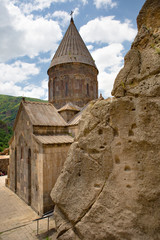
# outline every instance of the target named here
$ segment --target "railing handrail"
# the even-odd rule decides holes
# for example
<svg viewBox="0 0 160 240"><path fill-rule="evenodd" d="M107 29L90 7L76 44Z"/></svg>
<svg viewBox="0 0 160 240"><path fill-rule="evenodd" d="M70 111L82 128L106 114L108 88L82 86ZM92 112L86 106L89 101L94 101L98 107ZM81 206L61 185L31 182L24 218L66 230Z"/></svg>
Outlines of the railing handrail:
<svg viewBox="0 0 160 240"><path fill-rule="evenodd" d="M41 220L47 218L48 218L48 232L49 230L49 219L52 215L53 217L53 209L52 211L46 212L46 213L42 215L42 217L35 219L32 221L37 221L37 234L38 236L39 224L39 220Z"/></svg>

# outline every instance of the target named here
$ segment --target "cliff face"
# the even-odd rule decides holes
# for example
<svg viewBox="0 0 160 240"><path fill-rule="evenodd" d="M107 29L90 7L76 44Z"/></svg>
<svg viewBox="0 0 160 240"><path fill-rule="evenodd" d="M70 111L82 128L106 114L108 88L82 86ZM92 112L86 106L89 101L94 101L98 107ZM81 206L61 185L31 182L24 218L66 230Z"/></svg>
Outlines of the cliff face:
<svg viewBox="0 0 160 240"><path fill-rule="evenodd" d="M132 46L125 58L125 65L116 78L113 90L114 99L93 101L86 110L80 123L80 131L76 140L72 146L62 172L53 190L51 195L55 205L55 217L59 240L83 239L88 240L156 240L160 239L160 147L160 52L159 54L160 46L160 0L147 0L142 9L137 19L138 25L138 33Z"/></svg>
<svg viewBox="0 0 160 240"><path fill-rule="evenodd" d="M130 96L141 97L153 97L160 96L160 86L159 82L160 64L160 0L147 0L144 5L137 18L138 33L134 41L130 50L125 57L125 61L124 68L120 72L115 80L112 95L116 97Z"/></svg>

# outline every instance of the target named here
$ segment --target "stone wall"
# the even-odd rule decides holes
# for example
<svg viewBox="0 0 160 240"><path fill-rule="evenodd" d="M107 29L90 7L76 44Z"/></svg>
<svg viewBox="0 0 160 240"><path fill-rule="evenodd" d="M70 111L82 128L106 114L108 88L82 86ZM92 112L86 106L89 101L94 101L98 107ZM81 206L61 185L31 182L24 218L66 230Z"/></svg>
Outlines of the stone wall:
<svg viewBox="0 0 160 240"><path fill-rule="evenodd" d="M5 156L1 155L0 158L0 171L1 171L6 175L8 171L9 159L9 154L8 156L4 155Z"/></svg>
<svg viewBox="0 0 160 240"><path fill-rule="evenodd" d="M49 75L49 102L52 102L56 108L59 108L63 106L68 102L71 102L81 107L82 107L87 104L90 100L97 99L98 97L98 90L97 73L98 75L97 69L92 66L80 63L65 63L51 68L48 73Z"/></svg>
<svg viewBox="0 0 160 240"><path fill-rule="evenodd" d="M45 212L49 211L53 209L53 202L50 196L51 191L55 184L59 175L60 175L62 168L67 156L69 148L70 148L70 144L57 144L59 145L53 144L55 145L44 145L43 148L43 193L43 212Z"/></svg>
<svg viewBox="0 0 160 240"><path fill-rule="evenodd" d="M18 116L14 131L14 135L10 142L10 159L9 163L10 169L6 183L6 185L35 210L38 214L42 214L47 211L53 209L53 203L50 197L50 193L60 172L67 155L70 144L59 144L58 146L54 144L44 144L37 140L36 136L41 136L68 134L68 128L63 126L33 126L22 104L18 113Z"/></svg>
<svg viewBox="0 0 160 240"><path fill-rule="evenodd" d="M17 193L26 203L30 204L30 186L28 180L29 177L30 179L29 167L30 169L29 162L29 155L31 154L30 158L32 158L32 152L33 154L32 147L32 136L33 128L31 123L26 113L23 108L20 113L16 127L14 130L14 135L11 141L10 146L10 159L9 163L10 167L10 177L9 175L10 181L10 189Z"/></svg>
<svg viewBox="0 0 160 240"><path fill-rule="evenodd" d="M78 112L79 111L69 110L65 110L63 111L59 111L59 113L63 118L66 122L69 122L72 118L73 120L73 118Z"/></svg>
<svg viewBox="0 0 160 240"><path fill-rule="evenodd" d="M77 136L79 131L79 127L77 123L76 125L70 125L68 129L69 129L69 134L71 134L71 136L76 137Z"/></svg>

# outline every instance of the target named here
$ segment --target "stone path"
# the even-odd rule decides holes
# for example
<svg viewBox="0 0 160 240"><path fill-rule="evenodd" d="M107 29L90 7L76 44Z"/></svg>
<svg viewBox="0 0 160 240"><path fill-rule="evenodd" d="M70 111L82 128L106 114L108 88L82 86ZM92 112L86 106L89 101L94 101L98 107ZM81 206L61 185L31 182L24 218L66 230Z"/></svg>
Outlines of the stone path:
<svg viewBox="0 0 160 240"><path fill-rule="evenodd" d="M48 240L52 239L52 240L56 239L55 223L53 218L51 216L50 221L50 230L51 231L47 232L48 225L48 221L47 218L39 221L39 233L37 236L37 223L32 221L35 219L40 217L28 206L28 205L9 189L5 186L5 176L1 177L0 178L0 240L27 240L44 239Z"/></svg>

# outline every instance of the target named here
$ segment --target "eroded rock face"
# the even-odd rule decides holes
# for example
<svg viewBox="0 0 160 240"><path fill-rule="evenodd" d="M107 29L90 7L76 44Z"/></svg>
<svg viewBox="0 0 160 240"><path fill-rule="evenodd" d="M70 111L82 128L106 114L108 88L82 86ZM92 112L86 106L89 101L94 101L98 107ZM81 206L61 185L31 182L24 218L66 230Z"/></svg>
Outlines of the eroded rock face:
<svg viewBox="0 0 160 240"><path fill-rule="evenodd" d="M156 240L160 239L160 138L160 54L156 50L159 46L160 32L158 28L158 23L151 27L151 20L149 28L143 24L148 23L146 11L150 13L154 9L154 16L158 16L155 9L160 7L159 0L147 0L139 15L138 20L139 32L128 54L126 55L124 67L116 78L113 93L115 97L111 99L94 101L87 108L80 123L80 131L76 140L72 146L62 172L53 190L51 195L55 205L55 217L59 240ZM160 17L155 21L160 23ZM151 47L153 40L155 45Z"/></svg>
<svg viewBox="0 0 160 240"><path fill-rule="evenodd" d="M142 239L148 240L160 238L160 215L159 211L160 205L160 158L159 160L160 152L159 148L160 144L160 102L159 98L141 98L123 97L125 98L115 99L111 102L106 100L98 101L89 106L85 115L81 123L80 133L78 139L73 145L62 173L52 193L52 197L56 205L56 222L59 234L62 235L57 239L84 239L88 240L115 239L133 239L137 240Z"/></svg>
<svg viewBox="0 0 160 240"><path fill-rule="evenodd" d="M133 43L130 51L126 54L124 68L120 72L115 80L112 95L116 97L131 96L146 96L150 97L156 96L160 96L160 87L159 83L160 71L160 0L147 0L139 14L137 18L137 22L139 31Z"/></svg>
<svg viewBox="0 0 160 240"><path fill-rule="evenodd" d="M138 29L139 31L143 24L144 25L148 28L154 28L152 29L158 28L160 27L159 23L160 15L160 1L158 0L147 0L144 5L139 14L137 18L137 23Z"/></svg>

